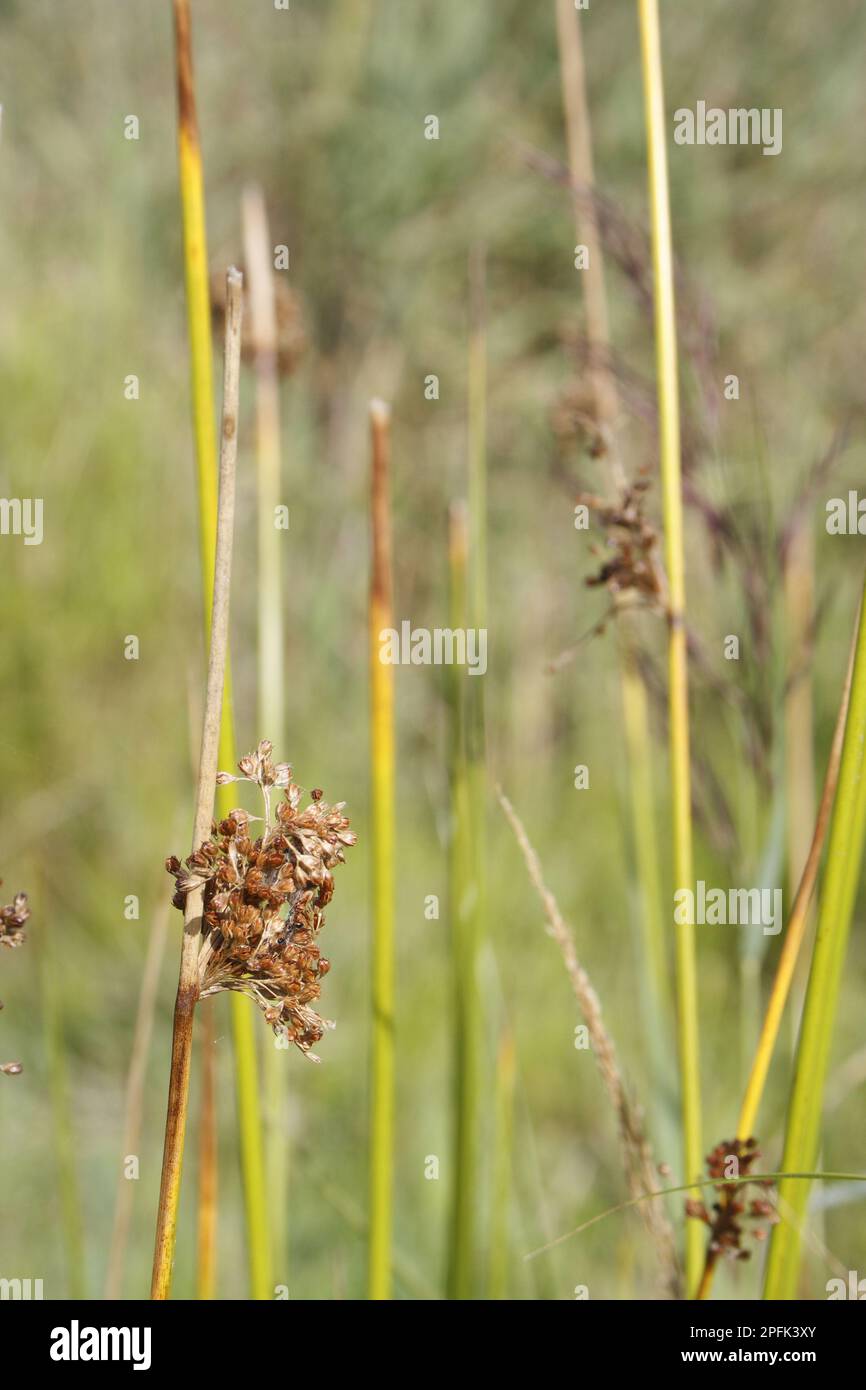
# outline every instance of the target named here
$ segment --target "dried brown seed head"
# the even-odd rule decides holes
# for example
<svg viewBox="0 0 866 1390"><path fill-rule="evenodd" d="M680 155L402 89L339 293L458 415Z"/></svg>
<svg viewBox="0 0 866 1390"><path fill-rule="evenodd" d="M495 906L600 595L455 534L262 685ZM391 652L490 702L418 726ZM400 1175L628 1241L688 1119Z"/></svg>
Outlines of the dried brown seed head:
<svg viewBox="0 0 866 1390"><path fill-rule="evenodd" d="M290 764L272 762L270 741L262 740L255 751L238 762L242 778L220 773L221 783L245 779L259 784L265 803L264 832L254 842L248 837L249 813L238 809L212 827L211 838L189 856L184 867L174 855L165 862L176 882L175 905L183 908L189 888L203 885L203 943L199 958L199 993L202 998L227 989L243 992L256 1001L273 1029L317 1061L310 1049L331 1025L311 1008L320 995L320 981L331 967L315 943L335 887L331 870L344 860L344 848L357 842L341 803L329 806L318 792L307 807L301 809L301 789L293 782ZM283 797L276 807L276 824L270 822L270 798L273 788L282 788Z"/></svg>
<svg viewBox="0 0 866 1390"><path fill-rule="evenodd" d="M778 1219L774 1206L765 1198L749 1198L747 1188L752 1185L763 1190L773 1189L772 1179L750 1178L752 1167L761 1156L757 1139L751 1136L745 1140L736 1139L718 1144L706 1158L708 1176L715 1181L718 1200L712 1203L712 1218L702 1203L691 1200L686 1201L686 1215L701 1220L710 1227L708 1251L712 1259L722 1254L741 1260L750 1258L750 1252L742 1247L742 1240L750 1235L754 1240L763 1240L767 1234L763 1227L748 1226L744 1223L762 1220L772 1223ZM730 1182L731 1177L749 1178L749 1182Z"/></svg>
<svg viewBox="0 0 866 1390"><path fill-rule="evenodd" d="M31 915L26 894L18 892L11 903L0 907L0 944L9 948L14 948L22 944L26 938L23 929Z"/></svg>
<svg viewBox="0 0 866 1390"><path fill-rule="evenodd" d="M11 949L20 946L25 940L24 927L31 915L26 894L18 892L11 903L0 907L0 944ZM16 1075L21 1073L22 1067L19 1062L0 1063L0 1073L7 1075ZM4 1007L0 1001L0 1008Z"/></svg>

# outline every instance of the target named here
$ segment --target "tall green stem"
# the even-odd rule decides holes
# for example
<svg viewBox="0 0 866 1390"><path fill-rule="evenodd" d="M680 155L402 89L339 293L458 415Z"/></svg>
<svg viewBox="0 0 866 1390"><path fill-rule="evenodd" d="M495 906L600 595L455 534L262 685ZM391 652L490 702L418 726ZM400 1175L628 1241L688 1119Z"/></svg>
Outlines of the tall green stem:
<svg viewBox="0 0 866 1390"><path fill-rule="evenodd" d="M655 1127L664 1152L670 1120L666 1099L672 1069L668 1030L671 1013L653 784L653 755L646 686L637 660L635 636L625 611L618 616L620 680L637 882L639 890L639 921L643 970L641 983L646 1012ZM616 437L620 408L616 378L608 362L611 340L603 249L594 199L595 183L592 134L583 45L583 17L576 13L572 0L555 0L567 153L573 198L576 242L587 247L588 261L580 276L590 350L588 373L594 400L597 439L612 489L620 493L627 482Z"/></svg>
<svg viewBox="0 0 866 1390"><path fill-rule="evenodd" d="M472 803L467 752L467 674L454 665L449 670L450 734L450 783L451 817L449 847L449 908L453 973L454 1040L454 1153L447 1285L449 1298L462 1301L472 1297L474 1288L476 1199L474 1187L478 1147L477 1124L480 1095L480 1058L482 1039L475 976L477 965ZM468 537L465 505L455 502L449 516L450 623L454 631L465 627L467 619L467 583Z"/></svg>
<svg viewBox="0 0 866 1390"><path fill-rule="evenodd" d="M507 1028L502 1033L498 1052L495 1085L495 1125L494 1136L490 1250L488 1274L488 1296L490 1300L504 1300L508 1298L510 1265L510 1219L514 1126L514 1099L516 1066L514 1038Z"/></svg>
<svg viewBox="0 0 866 1390"><path fill-rule="evenodd" d="M484 997L479 985L480 960L487 933L486 830L488 792L483 676L471 676L455 666L452 684L453 738L452 910L455 959L456 1046L456 1151L449 1274L449 1297L465 1300L476 1296L476 1231L480 1197L479 1147L484 1056ZM480 245L469 254L468 428L468 535L464 511L453 510L451 542L452 626L461 629L472 627L478 634L486 628L487 596L487 409L486 254Z"/></svg>
<svg viewBox="0 0 866 1390"><path fill-rule="evenodd" d="M392 1280L393 1177L395 1108L394 1011L394 868L395 810L394 685L393 667L381 661L380 633L393 625L390 493L390 420L388 407L378 400L371 403L372 464L371 492L372 556L369 623L371 792L372 848L372 1028L370 1161L369 1299L390 1300Z"/></svg>
<svg viewBox="0 0 866 1390"><path fill-rule="evenodd" d="M863 760L866 747L866 624L861 607L848 713L836 796L831 825L815 943L798 1046L794 1080L789 1101L782 1166L783 1172L814 1171L820 1145L824 1088L848 938L860 874L866 828L866 779ZM789 1299L796 1296L802 1232L810 1190L809 1182L782 1179L779 1188L780 1224L774 1229L768 1260L764 1292L766 1299Z"/></svg>
<svg viewBox="0 0 866 1390"><path fill-rule="evenodd" d="M674 889L692 889L692 834L685 581L677 349L661 47L657 0L638 0L647 137L655 309L656 366L659 415L659 441L664 517L666 566L669 589L669 650L668 654L670 767L674 850ZM695 933L693 924L675 926L678 1019L677 1032L680 1075L685 1182L697 1179L701 1171L701 1135L699 1041ZM697 1221L686 1224L686 1281L689 1294L696 1290L703 1263L703 1236Z"/></svg>

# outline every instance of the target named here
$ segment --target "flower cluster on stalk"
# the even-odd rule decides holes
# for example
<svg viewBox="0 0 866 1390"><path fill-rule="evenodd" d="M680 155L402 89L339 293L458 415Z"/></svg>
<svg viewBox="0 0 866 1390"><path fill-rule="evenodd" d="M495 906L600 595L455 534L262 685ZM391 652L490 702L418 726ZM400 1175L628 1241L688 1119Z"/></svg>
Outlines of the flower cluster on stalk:
<svg viewBox="0 0 866 1390"><path fill-rule="evenodd" d="M0 907L0 945L11 949L20 946L25 940L24 927L31 915L26 894L18 892L14 897L12 903ZM19 1074L22 1069L20 1062L0 1063L0 1074L13 1075Z"/></svg>
<svg viewBox="0 0 866 1390"><path fill-rule="evenodd" d="M239 761L240 776L220 772L219 785L245 780L259 785L264 801L263 833L253 840L251 828L256 819L243 809L232 810L226 818L213 824L211 836L188 857L184 866L174 855L165 864L177 882L173 904L183 910L190 890L203 888L202 943L199 955L199 998L206 998L226 989L244 993L258 1004L271 1027L314 1061L319 1060L311 1050L331 1024L314 1010L329 963L316 941L324 923L324 910L334 893L333 869L344 860L344 849L357 841L344 812L345 803L327 804L318 790L312 791L310 804L301 808L302 794L287 763L273 763L271 743L264 739L253 753Z"/></svg>
<svg viewBox="0 0 866 1390"><path fill-rule="evenodd" d="M751 1184L765 1192L772 1189L774 1185L771 1179L750 1178L748 1182L729 1182L732 1177L747 1178L761 1153L754 1137L743 1140L722 1141L707 1157L707 1171L710 1178L720 1180L716 1189L720 1196L709 1211L702 1201L689 1199L686 1204L687 1215L701 1221L709 1227L708 1256L713 1259L723 1255L738 1260L748 1260L752 1252L743 1246L743 1240L748 1236L757 1241L765 1240L768 1226L779 1220L774 1205L764 1196L749 1198L747 1189Z"/></svg>

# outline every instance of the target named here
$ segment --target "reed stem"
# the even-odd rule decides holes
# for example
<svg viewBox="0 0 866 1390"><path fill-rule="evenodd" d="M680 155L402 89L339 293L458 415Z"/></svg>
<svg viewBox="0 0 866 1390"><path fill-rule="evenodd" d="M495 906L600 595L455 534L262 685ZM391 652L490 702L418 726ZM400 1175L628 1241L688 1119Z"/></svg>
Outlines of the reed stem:
<svg viewBox="0 0 866 1390"><path fill-rule="evenodd" d="M189 0L173 0L178 108L178 147L193 416L195 442L206 641L209 641L211 618L209 600L213 590L217 507L215 467L216 451L210 306L203 167L196 111ZM238 1115L251 1288L255 1299L269 1299L272 1293L266 1196L253 1014L248 1003L236 994L230 1001ZM222 768L234 768L236 761L233 733L230 665L227 659L219 758ZM217 812L223 816L232 808L229 788L220 788L217 794Z"/></svg>
<svg viewBox="0 0 866 1390"><path fill-rule="evenodd" d="M858 627L855 623L846 676L836 722L821 798L809 848L791 911L739 1115L736 1137L744 1142L752 1135L771 1062L809 921L813 896L826 834L837 788L843 741L847 718ZM707 1254L697 1297L703 1299L709 1297L718 1255L710 1250Z"/></svg>
<svg viewBox="0 0 866 1390"><path fill-rule="evenodd" d="M842 973L861 866L866 825L866 776L863 769L866 744L866 625L861 602L848 712L842 748L838 785L829 834L828 851L812 961L797 1052L794 1080L789 1101L782 1171L812 1171L819 1151L824 1088ZM764 1298L787 1299L795 1297L800 1263L801 1230L806 1214L810 1183L781 1180L778 1197L781 1220L773 1232L766 1270Z"/></svg>
<svg viewBox="0 0 866 1390"><path fill-rule="evenodd" d="M666 129L658 0L638 0L647 137L653 270L660 462L662 482L666 563L669 592L669 648L668 652L670 769L674 848L674 890L691 889L693 880L691 788L685 586L678 373L674 287L666 147ZM684 1181L689 1182L700 1177L702 1160L698 1007L695 926L684 924L674 927L678 1013L677 1033L681 1096ZM697 1288L703 1262L703 1238L699 1224L686 1222L686 1287L689 1294Z"/></svg>
<svg viewBox="0 0 866 1390"><path fill-rule="evenodd" d="M508 1299L510 1264L510 1217L514 1124L514 1101L516 1062L514 1038L509 1030L505 1029L502 1034L498 1051L495 1084L495 1113L491 1227L488 1284L488 1299L494 1301Z"/></svg>
<svg viewBox="0 0 866 1390"><path fill-rule="evenodd" d="M783 583L788 653L786 694L784 707L788 877L791 894L795 893L808 856L814 818L815 759L813 741L813 664L811 657L815 618L815 564L814 541L810 525L804 518L795 530L785 557ZM793 1007L790 1012L790 1046L794 1055L808 976L808 955L804 952L800 957L792 989Z"/></svg>
<svg viewBox="0 0 866 1390"><path fill-rule="evenodd" d="M477 977L487 934L486 828L487 798L486 740L483 678L466 680L464 670L453 668L452 698L463 766L456 771L455 793L466 801L454 810L455 855L461 862L455 868L459 896L454 927L456 1009L457 1127L449 1282L451 1298L464 1300L476 1296L476 1258L477 1218L480 1205L479 1134L483 1092L484 1036L484 1000ZM452 515L452 595L463 615L453 614L452 627L480 630L486 628L487 596L487 392L486 253L482 246L474 246L469 257L468 430L468 514L457 509Z"/></svg>
<svg viewBox="0 0 866 1390"><path fill-rule="evenodd" d="M449 907L453 977L454 1037L454 1152L447 1282L448 1298L463 1301L473 1296L475 1247L475 1201L473 1176L477 1167L477 1120L480 1098L480 1061L482 1034L475 979L477 966L472 799L468 759L467 684L459 667L449 668L451 817L449 847ZM450 624L454 631L467 626L468 550L468 529L465 503L454 503L449 514Z"/></svg>
<svg viewBox="0 0 866 1390"><path fill-rule="evenodd" d="M644 961L648 1026L657 1138L668 1128L668 1113L663 1098L668 1088L672 1064L665 1029L671 1011L653 788L653 754L646 686L638 664L635 641L628 614L618 614L620 681L628 771L636 871L640 902L641 949ZM567 150L577 242L587 247L588 263L581 276L590 349L589 374L593 392L596 423L611 486L620 492L626 483L616 432L621 408L616 379L608 363L611 338L602 241L596 214L592 129L587 94L582 21L571 0L556 0L556 15Z"/></svg>
<svg viewBox="0 0 866 1390"><path fill-rule="evenodd" d="M256 382L256 437L258 516L258 726L276 743L282 742L285 722L285 655L282 598L281 533L276 524L276 512L281 500L281 440L277 324L273 256L265 198L260 186L250 186L244 191L242 211ZM263 1055L266 1181L269 1196L272 1260L277 1282L288 1283L288 1141L286 1108L287 1074L285 1053L269 1039Z"/></svg>
<svg viewBox="0 0 866 1390"><path fill-rule="evenodd" d="M242 280L238 271L229 270L226 287L226 340L217 525L210 646L192 846L194 850L208 838L213 812L219 752L228 639L238 422ZM175 1007L172 1052L164 1150L155 1245L151 1295L154 1300L168 1299L171 1285L189 1092L194 1012L199 990L198 963L204 888L202 884L190 890L186 898L178 990Z"/></svg>
<svg viewBox="0 0 866 1390"><path fill-rule="evenodd" d="M390 487L390 410L382 401L374 400L370 407L372 458L371 485L372 553L369 617L370 715L372 859L372 1038L371 1063L370 1202L368 1285L369 1299L390 1300L392 1284L393 1166L395 1112L394 1013L394 866L395 816L394 683L393 668L380 660L380 633L393 626L393 598Z"/></svg>
<svg viewBox="0 0 866 1390"><path fill-rule="evenodd" d="M746 1139L753 1131L771 1060L780 1029L785 1005L789 995L799 954L808 924L812 899L838 782L850 697L857 632L855 627L848 667L837 717L822 793L811 842L794 901L778 962L756 1051L743 1100L737 1127L737 1137Z"/></svg>

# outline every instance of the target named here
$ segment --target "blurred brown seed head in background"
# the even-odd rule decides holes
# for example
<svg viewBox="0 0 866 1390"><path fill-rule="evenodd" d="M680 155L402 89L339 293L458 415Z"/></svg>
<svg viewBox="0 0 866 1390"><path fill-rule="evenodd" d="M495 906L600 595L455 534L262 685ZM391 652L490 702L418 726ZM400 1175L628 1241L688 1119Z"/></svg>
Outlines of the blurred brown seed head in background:
<svg viewBox="0 0 866 1390"><path fill-rule="evenodd" d="M0 945L10 948L20 946L26 938L23 928L31 915L26 894L20 892L15 895L11 904L0 907ZM21 1073L22 1067L19 1062L0 1063L0 1074L16 1075Z"/></svg>
<svg viewBox="0 0 866 1390"><path fill-rule="evenodd" d="M280 376L288 377L294 373L307 346L307 337L303 311L299 297L286 281L285 276L274 271L274 288L277 337L277 371ZM224 336L225 292L224 275L216 274L211 277L211 308L214 333L218 342L222 343ZM242 359L248 366L256 360L257 348L253 327L253 316L250 309L247 285L248 277L244 273L244 311L242 337Z"/></svg>

